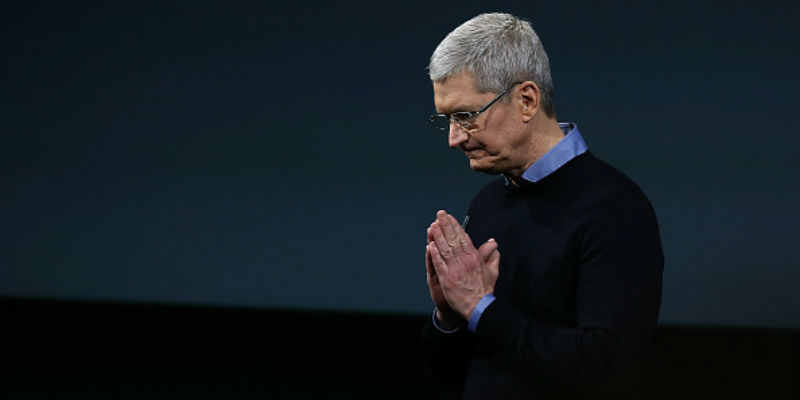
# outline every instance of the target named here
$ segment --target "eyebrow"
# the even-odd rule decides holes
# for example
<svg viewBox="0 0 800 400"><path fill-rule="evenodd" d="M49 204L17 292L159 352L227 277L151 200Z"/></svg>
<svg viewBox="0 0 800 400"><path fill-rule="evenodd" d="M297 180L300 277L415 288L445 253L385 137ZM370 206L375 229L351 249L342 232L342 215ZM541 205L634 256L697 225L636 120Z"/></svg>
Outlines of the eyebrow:
<svg viewBox="0 0 800 400"><path fill-rule="evenodd" d="M435 111L439 114L452 114L458 112L473 112L478 110L482 106L473 107L469 107L462 105L464 104L459 104L459 105L452 107L445 108L443 111L437 110Z"/></svg>

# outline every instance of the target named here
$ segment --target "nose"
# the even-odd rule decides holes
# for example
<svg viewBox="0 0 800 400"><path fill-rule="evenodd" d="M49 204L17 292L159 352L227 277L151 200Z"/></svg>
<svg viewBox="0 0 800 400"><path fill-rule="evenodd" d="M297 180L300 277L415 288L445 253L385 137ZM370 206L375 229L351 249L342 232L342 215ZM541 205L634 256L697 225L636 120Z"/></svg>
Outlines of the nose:
<svg viewBox="0 0 800 400"><path fill-rule="evenodd" d="M465 131L459 124L455 123L451 123L449 127L449 137L448 135L449 143L449 147L454 148L458 148L463 143L469 140L469 135Z"/></svg>

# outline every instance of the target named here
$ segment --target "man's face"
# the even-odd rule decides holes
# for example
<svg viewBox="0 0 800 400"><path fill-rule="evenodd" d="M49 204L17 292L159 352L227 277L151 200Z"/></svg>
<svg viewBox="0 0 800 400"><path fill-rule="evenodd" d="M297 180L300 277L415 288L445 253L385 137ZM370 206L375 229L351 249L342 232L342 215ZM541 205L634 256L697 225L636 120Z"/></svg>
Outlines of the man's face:
<svg viewBox="0 0 800 400"><path fill-rule="evenodd" d="M470 122L469 132L457 124L450 124L449 133L449 144L451 148L459 148L465 153L473 170L492 174L505 173L519 176L529 161L524 159L524 153L526 146L526 136L521 117L517 111L518 103L513 96L516 92L513 87L507 94L512 100L508 102L498 101ZM477 111L491 101L498 93L481 93L476 90L474 78L467 72L463 72L442 82L433 82L434 100L437 113L449 114L460 111Z"/></svg>

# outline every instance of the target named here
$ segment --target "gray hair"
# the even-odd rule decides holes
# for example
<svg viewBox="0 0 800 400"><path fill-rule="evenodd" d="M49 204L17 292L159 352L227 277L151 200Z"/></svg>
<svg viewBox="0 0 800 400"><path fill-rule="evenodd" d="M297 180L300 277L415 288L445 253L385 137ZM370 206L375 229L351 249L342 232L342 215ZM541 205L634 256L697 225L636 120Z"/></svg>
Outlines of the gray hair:
<svg viewBox="0 0 800 400"><path fill-rule="evenodd" d="M540 90L540 103L546 114L551 117L555 116L553 101L554 92L548 57L539 38L528 22L509 14L501 13L490 13L479 15L464 23L447 35L436 48L431 57L428 69L431 81L441 82L466 70L475 77L477 89L482 92L500 93L514 83L530 80L536 83Z"/></svg>

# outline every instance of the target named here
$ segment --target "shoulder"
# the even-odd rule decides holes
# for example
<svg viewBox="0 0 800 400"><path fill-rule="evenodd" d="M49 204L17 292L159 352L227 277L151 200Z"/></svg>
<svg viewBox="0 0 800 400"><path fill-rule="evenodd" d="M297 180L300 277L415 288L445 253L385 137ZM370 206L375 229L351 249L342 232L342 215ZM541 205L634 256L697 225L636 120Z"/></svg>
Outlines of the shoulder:
<svg viewBox="0 0 800 400"><path fill-rule="evenodd" d="M598 208L607 208L629 210L630 207L648 209L652 208L650 201L640 186L624 173L591 153L587 152L575 160L573 175L575 180L574 195L581 207L587 209Z"/></svg>
<svg viewBox="0 0 800 400"><path fill-rule="evenodd" d="M589 153L587 158L579 161L585 164L580 166L579 185L572 194L574 196L570 216L573 220L576 234L586 254L592 253L591 249L597 246L613 248L609 243L616 241L620 243L620 248L627 248L634 243L643 249L653 250L649 254L658 256L655 260L664 259L661 255L659 226L655 211L650 201L638 184L621 171Z"/></svg>
<svg viewBox="0 0 800 400"><path fill-rule="evenodd" d="M571 213L578 253L588 258L603 253L607 257L611 254L617 254L613 257L632 257L636 260L651 260L657 272L663 268L663 254L658 223L655 211L650 201L638 184L621 171L591 154L583 161L580 189L575 189Z"/></svg>

